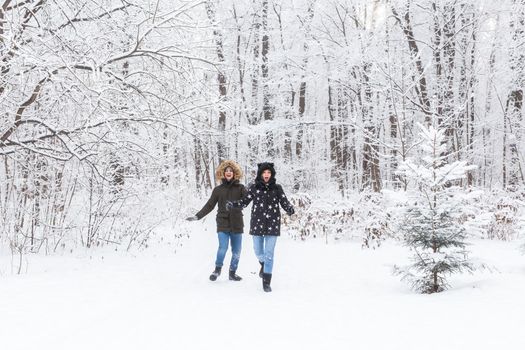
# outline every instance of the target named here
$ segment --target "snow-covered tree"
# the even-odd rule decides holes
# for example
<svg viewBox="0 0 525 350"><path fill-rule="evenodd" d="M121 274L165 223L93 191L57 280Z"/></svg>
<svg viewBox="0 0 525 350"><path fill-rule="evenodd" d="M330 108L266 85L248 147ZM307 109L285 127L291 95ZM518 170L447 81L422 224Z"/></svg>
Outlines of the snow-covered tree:
<svg viewBox="0 0 525 350"><path fill-rule="evenodd" d="M188 53L197 36L194 23L199 21L194 12L203 10L201 1L156 1L153 7L151 2L111 0L79 1L3 1L0 10L0 170L0 247L7 246L20 257L27 252L52 251L64 245L76 246L79 240L88 247L110 242L123 243L117 237L128 237L130 220L124 219L126 211L132 218L148 217L144 198L156 191L166 194L165 187L178 185L177 175L187 147L185 137L195 110L203 110L202 106L212 104L199 89L199 82L202 78L199 68L211 66L198 51ZM138 231L147 221L143 218L133 230ZM144 232L149 232L152 225L147 225ZM153 220L159 222L164 219L159 216Z"/></svg>
<svg viewBox="0 0 525 350"><path fill-rule="evenodd" d="M390 230L389 227L389 223L391 220L391 216L389 210L385 210L385 201L381 193L370 191L363 191L360 195L356 208L356 221L355 226L356 228L362 236L362 247L374 249L380 247L381 243L385 240Z"/></svg>
<svg viewBox="0 0 525 350"><path fill-rule="evenodd" d="M410 158L403 162L400 168L404 176L416 186L411 193L410 200L402 226L405 244L414 251L412 264L402 268L396 268L396 272L401 275L403 279L409 281L414 289L423 293L430 293L441 292L448 286L446 278L450 274L466 271L472 271L473 267L468 258L468 253L466 249L466 231L457 219L462 212L454 195L461 189L455 185L459 180L463 179L471 168L463 161L455 161L447 164L446 128L422 127L421 135L422 139L420 156L416 159Z"/></svg>

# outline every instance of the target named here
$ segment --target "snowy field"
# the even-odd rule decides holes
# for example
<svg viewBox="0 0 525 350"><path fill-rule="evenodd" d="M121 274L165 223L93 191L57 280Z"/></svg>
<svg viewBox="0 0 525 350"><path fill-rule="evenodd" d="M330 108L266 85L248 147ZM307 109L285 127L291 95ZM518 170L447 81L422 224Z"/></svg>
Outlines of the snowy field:
<svg viewBox="0 0 525 350"><path fill-rule="evenodd" d="M284 237L278 241L272 293L263 293L257 274L258 264L253 255L250 236L245 236L239 273L244 279L240 282L229 281L224 273L216 282L209 282L216 246L212 217L203 222L196 223L191 237L175 255L172 249L150 249L135 256L97 252L92 257L75 254L51 257L29 256L29 273L13 276L9 270L9 259L4 256L0 261L0 350L62 349L307 349L477 349L523 349L525 316L525 258L518 251L518 242L476 241L472 247L472 255L497 268L498 272L479 272L473 275L457 276L451 279L452 289L440 294L417 295L391 274L392 264L406 261L407 251L392 242L377 250L362 250L358 243L326 244L322 241L296 242Z"/></svg>

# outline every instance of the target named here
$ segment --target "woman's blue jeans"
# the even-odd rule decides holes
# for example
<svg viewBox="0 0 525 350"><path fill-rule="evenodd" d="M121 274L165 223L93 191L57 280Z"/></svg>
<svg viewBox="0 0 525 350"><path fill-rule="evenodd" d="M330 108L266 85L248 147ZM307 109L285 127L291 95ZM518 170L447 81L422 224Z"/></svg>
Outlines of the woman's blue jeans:
<svg viewBox="0 0 525 350"><path fill-rule="evenodd" d="M253 236L253 243L255 254L258 260L264 263L263 273L271 274L273 269L274 251L276 243L278 236L267 235L259 236Z"/></svg>
<svg viewBox="0 0 525 350"><path fill-rule="evenodd" d="M218 236L219 246L217 252L216 260L215 265L222 268L226 253L228 250L229 242L231 241L232 252L232 256L230 264L230 271L236 271L238 266L239 261L242 247L242 233L218 232Z"/></svg>

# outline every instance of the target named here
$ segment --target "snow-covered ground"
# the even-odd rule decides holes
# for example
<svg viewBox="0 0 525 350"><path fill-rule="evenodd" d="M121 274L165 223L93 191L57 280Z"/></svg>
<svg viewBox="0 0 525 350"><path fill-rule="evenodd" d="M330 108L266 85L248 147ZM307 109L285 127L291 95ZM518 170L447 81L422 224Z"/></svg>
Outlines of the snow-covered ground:
<svg viewBox="0 0 525 350"><path fill-rule="evenodd" d="M91 258L77 254L49 257L29 256L29 272L22 275L11 275L7 256L0 259L0 350L65 349L208 349L419 349L477 349L523 349L525 316L525 257L519 254L517 242L476 241L472 247L473 255L500 271L457 276L451 279L452 289L440 294L417 295L391 274L392 264L406 262L407 250L391 242L377 250L362 250L358 243L336 243L326 245L323 240L299 242L283 237L278 241L272 293L263 293L257 274L258 264L253 255L250 236L245 235L239 275L245 278L240 282L228 281L224 273L215 283L207 278L213 267L216 243L212 216L204 222L196 222L190 238L175 255L172 249L150 249L135 256L97 251Z"/></svg>

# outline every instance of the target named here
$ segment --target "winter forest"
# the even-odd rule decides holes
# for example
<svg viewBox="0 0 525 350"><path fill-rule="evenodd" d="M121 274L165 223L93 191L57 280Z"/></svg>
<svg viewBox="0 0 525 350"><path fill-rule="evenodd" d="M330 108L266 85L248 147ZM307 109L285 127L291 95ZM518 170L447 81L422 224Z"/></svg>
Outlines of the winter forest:
<svg viewBox="0 0 525 350"><path fill-rule="evenodd" d="M454 290L482 275L484 280L505 273L506 257L517 255L510 270L520 272L517 295L525 291L523 244L525 229L525 0L0 0L0 102L3 111L0 128L0 284L10 284L13 276L39 274L39 263L75 254L124 256L146 254L166 248L173 255L184 255L193 238L210 241L210 251L197 263L205 288L215 246L213 213L204 224L188 224L183 219L200 209L217 183L214 174L221 160L234 159L245 172L244 185L254 180L258 162L273 161L279 180L295 208L294 216L283 216L282 245L276 259L306 248L309 256L332 255L359 265L385 264L383 287L395 284L396 294L404 285L403 298ZM513 329L524 317L502 313L507 322L494 332ZM251 242L246 230L242 255L250 275ZM235 295L247 303L257 299L255 288L248 287ZM329 344L342 349L335 335L330 344L311 337L310 344ZM294 287L276 279L277 291ZM413 348L400 340L391 348ZM430 349L455 349L459 342ZM496 343L480 339L477 349ZM511 341L501 348L513 349ZM494 301L491 293L484 302Z"/></svg>

